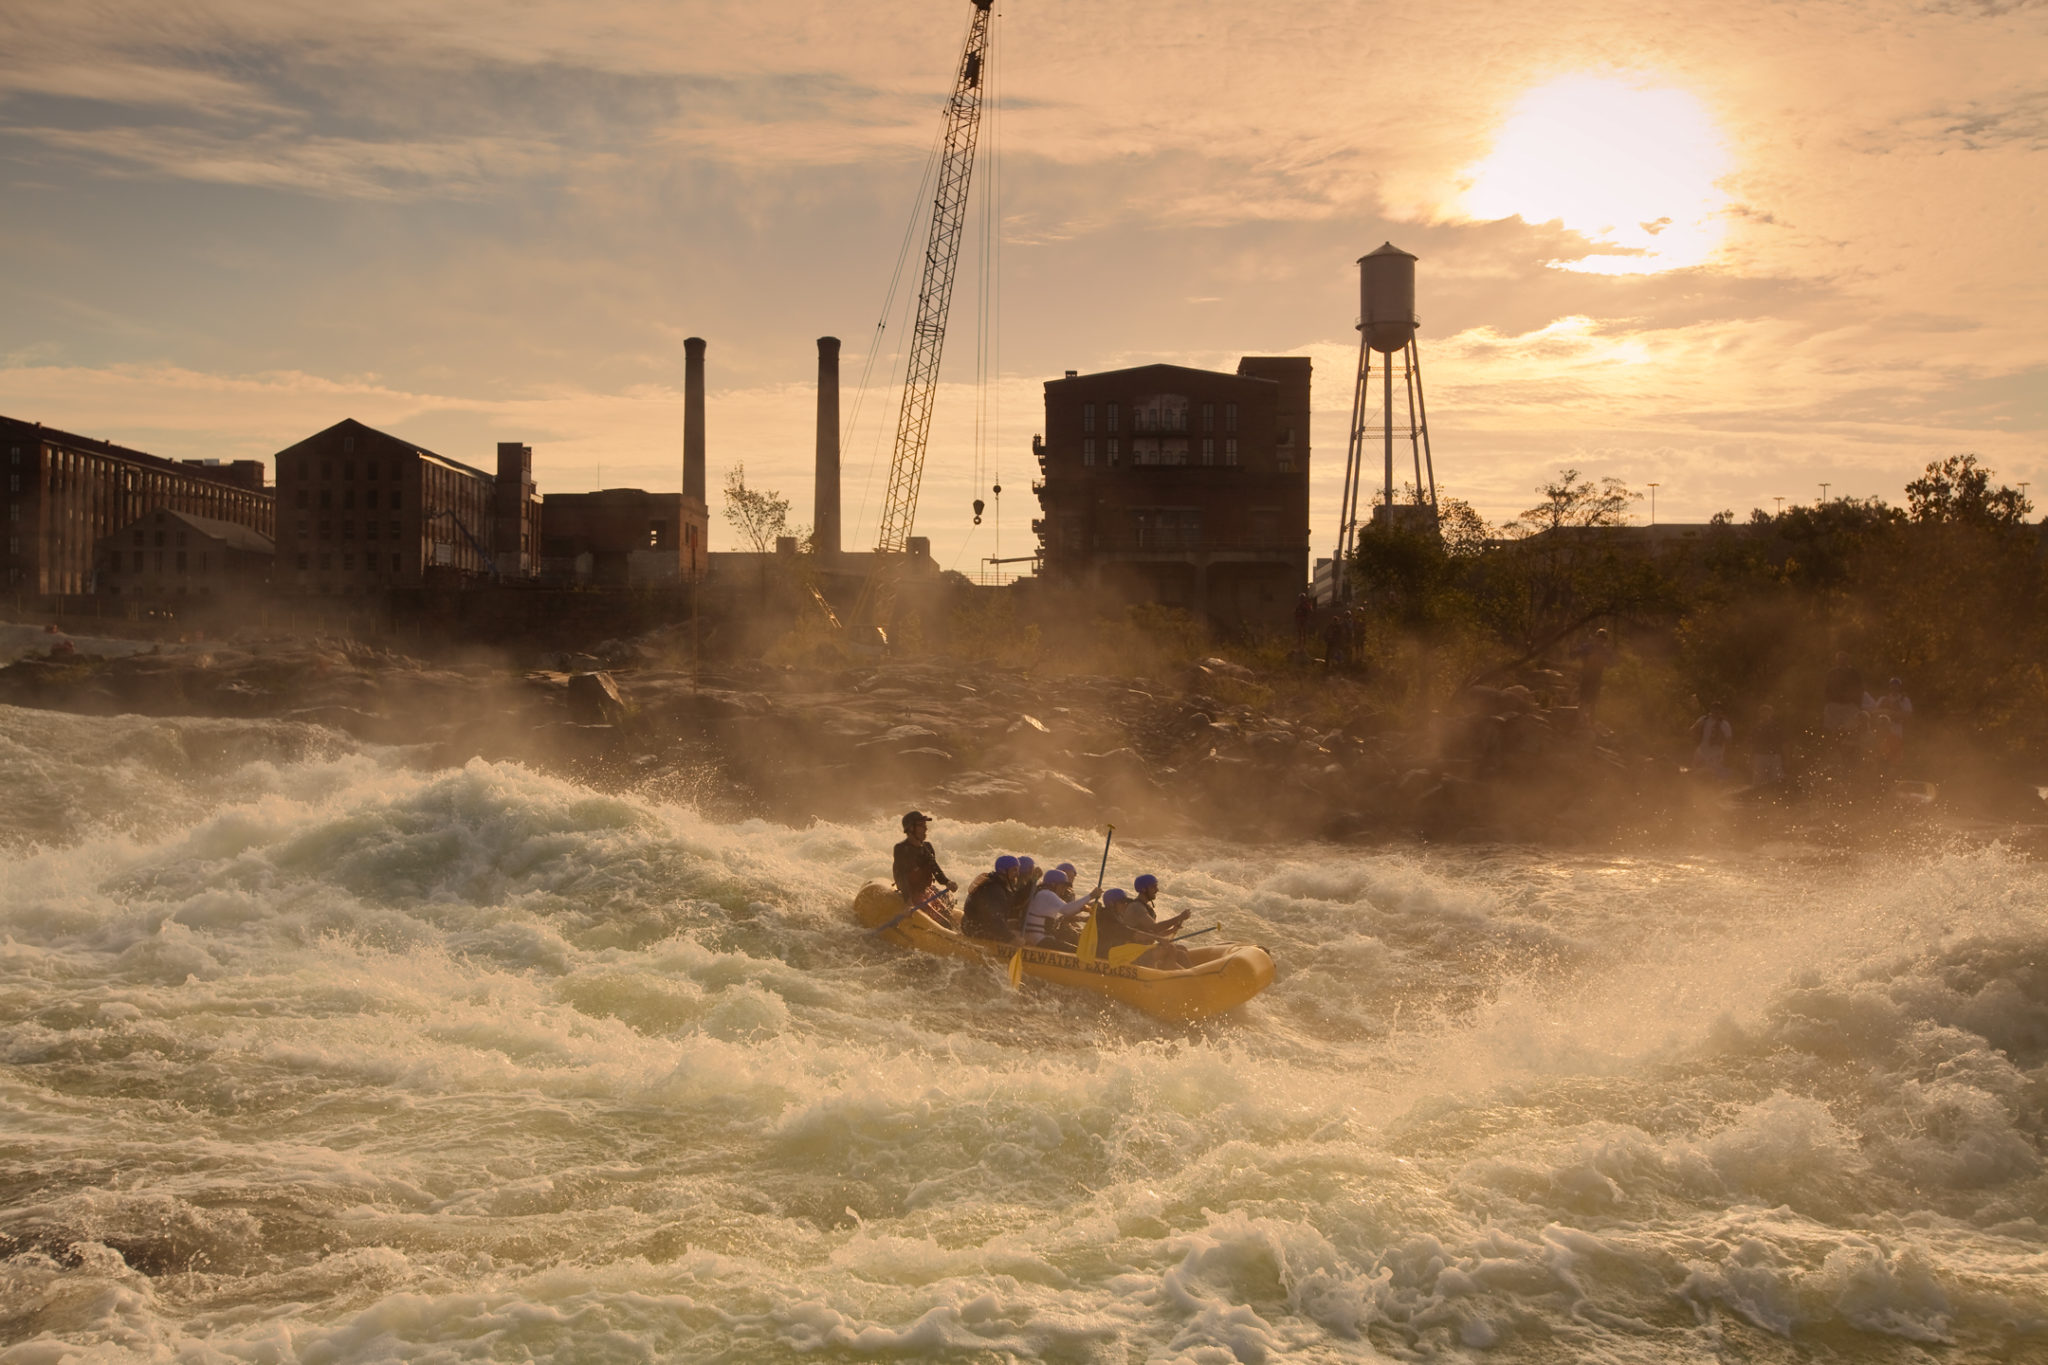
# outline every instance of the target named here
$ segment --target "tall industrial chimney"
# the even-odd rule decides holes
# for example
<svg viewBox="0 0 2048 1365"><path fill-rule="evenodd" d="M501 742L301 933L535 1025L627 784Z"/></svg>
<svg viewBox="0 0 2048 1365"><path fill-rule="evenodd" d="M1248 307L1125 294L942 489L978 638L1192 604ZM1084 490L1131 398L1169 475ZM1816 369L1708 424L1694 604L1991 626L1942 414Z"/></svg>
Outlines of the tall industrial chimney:
<svg viewBox="0 0 2048 1365"><path fill-rule="evenodd" d="M706 343L702 338L690 337L685 340L686 366L683 495L706 505L706 467L704 361Z"/></svg>
<svg viewBox="0 0 2048 1365"><path fill-rule="evenodd" d="M839 356L841 344L839 338L827 336L818 339L818 373L814 508L814 545L820 555L837 556L841 551L839 394Z"/></svg>

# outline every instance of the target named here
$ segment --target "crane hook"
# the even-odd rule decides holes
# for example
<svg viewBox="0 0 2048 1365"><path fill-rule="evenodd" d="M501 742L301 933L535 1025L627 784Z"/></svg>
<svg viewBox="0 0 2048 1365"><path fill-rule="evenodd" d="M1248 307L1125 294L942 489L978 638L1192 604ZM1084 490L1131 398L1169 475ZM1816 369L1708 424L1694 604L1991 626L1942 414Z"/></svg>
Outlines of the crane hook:
<svg viewBox="0 0 2048 1365"><path fill-rule="evenodd" d="M973 503L973 522L976 526L981 524L985 505L982 499L976 498Z"/></svg>

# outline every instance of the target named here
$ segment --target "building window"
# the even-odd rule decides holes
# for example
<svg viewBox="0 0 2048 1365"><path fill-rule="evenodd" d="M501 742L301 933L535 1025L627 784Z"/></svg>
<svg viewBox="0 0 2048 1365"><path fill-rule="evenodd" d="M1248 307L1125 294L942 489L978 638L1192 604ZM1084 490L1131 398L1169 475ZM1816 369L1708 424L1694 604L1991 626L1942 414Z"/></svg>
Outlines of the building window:
<svg viewBox="0 0 2048 1365"><path fill-rule="evenodd" d="M1115 432L1119 430L1119 405L1113 402L1107 404L1106 421L1106 429L1110 432Z"/></svg>
<svg viewBox="0 0 2048 1365"><path fill-rule="evenodd" d="M331 461L322 461L320 467L320 478L324 481L331 481L333 476L333 467Z"/></svg>
<svg viewBox="0 0 2048 1365"><path fill-rule="evenodd" d="M351 552L342 556L342 567L344 571L352 572L355 567L355 557Z"/></svg>
<svg viewBox="0 0 2048 1365"><path fill-rule="evenodd" d="M131 567L133 572L140 573L143 569L143 555L142 551L138 550L131 553Z"/></svg>
<svg viewBox="0 0 2048 1365"><path fill-rule="evenodd" d="M400 523L394 520L389 523L389 528L390 538L397 540L400 536Z"/></svg>
<svg viewBox="0 0 2048 1365"><path fill-rule="evenodd" d="M393 511L400 511L401 503L401 496L397 490L393 490L389 498L389 509Z"/></svg>
<svg viewBox="0 0 2048 1365"><path fill-rule="evenodd" d="M318 495L318 505L321 510L329 510L332 506L332 492L323 488Z"/></svg>
<svg viewBox="0 0 2048 1365"><path fill-rule="evenodd" d="M365 474L367 479L374 481L378 478L378 471L379 467L375 461L365 461Z"/></svg>
<svg viewBox="0 0 2048 1365"><path fill-rule="evenodd" d="M1119 440L1113 437L1107 440L1106 458L1108 466L1112 468L1118 467L1119 459Z"/></svg>
<svg viewBox="0 0 2048 1365"><path fill-rule="evenodd" d="M355 497L353 489L343 492L342 506L344 510L353 510L355 505Z"/></svg>
<svg viewBox="0 0 2048 1365"><path fill-rule="evenodd" d="M154 543L156 547L160 549L165 545L166 541L165 533L160 530L154 533ZM157 518L160 522L161 517Z"/></svg>
<svg viewBox="0 0 2048 1365"><path fill-rule="evenodd" d="M1236 432L1238 428L1238 406L1235 402L1226 404L1225 413L1225 429L1229 432Z"/></svg>
<svg viewBox="0 0 2048 1365"><path fill-rule="evenodd" d="M1083 432L1094 432L1096 425L1096 405L1092 403L1083 404Z"/></svg>
<svg viewBox="0 0 2048 1365"><path fill-rule="evenodd" d="M154 550L154 566L157 573L162 574L164 567L164 551L160 549Z"/></svg>
<svg viewBox="0 0 2048 1365"><path fill-rule="evenodd" d="M10 491L17 493L21 491L22 483L21 477L18 475L10 475L9 485Z"/></svg>
<svg viewBox="0 0 2048 1365"><path fill-rule="evenodd" d="M391 571L395 573L400 571L401 563L399 554L392 554L390 563Z"/></svg>
<svg viewBox="0 0 2048 1365"><path fill-rule="evenodd" d="M1204 403L1202 407L1202 429L1206 432L1213 432L1215 425L1215 408L1213 403Z"/></svg>
<svg viewBox="0 0 2048 1365"><path fill-rule="evenodd" d="M1276 450L1276 469L1282 473L1292 473L1294 469L1294 462L1293 451L1291 447L1284 447Z"/></svg>
<svg viewBox="0 0 2048 1365"><path fill-rule="evenodd" d="M322 553L319 557L319 567L323 572L331 570L333 556L329 553Z"/></svg>
<svg viewBox="0 0 2048 1365"><path fill-rule="evenodd" d="M1215 462L1215 441L1213 437L1203 437L1201 444L1201 463L1205 466L1213 466Z"/></svg>
<svg viewBox="0 0 2048 1365"><path fill-rule="evenodd" d="M356 467L353 461L344 462L343 471L343 475L344 479L352 481L355 477Z"/></svg>
<svg viewBox="0 0 2048 1365"><path fill-rule="evenodd" d="M309 505L309 496L306 490L301 489L296 492L295 497L295 506L300 509L306 509Z"/></svg>
<svg viewBox="0 0 2048 1365"><path fill-rule="evenodd" d="M209 560L207 552L200 552L198 559L198 570L203 573L208 571L209 565Z"/></svg>
<svg viewBox="0 0 2048 1365"><path fill-rule="evenodd" d="M319 524L319 538L324 541L332 539L332 522L328 520L322 520Z"/></svg>
<svg viewBox="0 0 2048 1365"><path fill-rule="evenodd" d="M375 510L377 506L377 490L366 490L364 496L364 505L366 509ZM375 466L371 465L369 469L374 470Z"/></svg>
<svg viewBox="0 0 2048 1365"><path fill-rule="evenodd" d="M1092 438L1084 438L1083 445L1083 464L1087 467L1093 467L1096 463L1096 441Z"/></svg>
<svg viewBox="0 0 2048 1365"><path fill-rule="evenodd" d="M356 523L350 519L342 524L342 539L352 541L356 538Z"/></svg>
<svg viewBox="0 0 2048 1365"><path fill-rule="evenodd" d="M187 568L187 557L185 552L181 550L175 553L175 568L181 573L185 572Z"/></svg>
<svg viewBox="0 0 2048 1365"><path fill-rule="evenodd" d="M309 567L309 555L303 552L296 555L296 567L301 571L306 571Z"/></svg>
<svg viewBox="0 0 2048 1365"><path fill-rule="evenodd" d="M344 453L352 453L354 448L354 439L352 435L345 435L342 439L342 449Z"/></svg>
<svg viewBox="0 0 2048 1365"><path fill-rule="evenodd" d="M1223 463L1227 467L1236 467L1239 462L1238 441L1235 437L1225 438Z"/></svg>
<svg viewBox="0 0 2048 1365"><path fill-rule="evenodd" d="M376 529L377 523L373 520L369 520L364 523L364 540L374 540L378 538Z"/></svg>

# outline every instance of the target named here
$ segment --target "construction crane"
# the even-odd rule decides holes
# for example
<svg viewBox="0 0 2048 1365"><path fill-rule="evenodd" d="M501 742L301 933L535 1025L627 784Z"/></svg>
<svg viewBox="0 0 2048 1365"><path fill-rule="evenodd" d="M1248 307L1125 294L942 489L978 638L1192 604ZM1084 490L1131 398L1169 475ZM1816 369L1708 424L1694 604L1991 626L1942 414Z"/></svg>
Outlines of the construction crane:
<svg viewBox="0 0 2048 1365"><path fill-rule="evenodd" d="M974 9L953 91L946 106L943 143L889 479L876 548L881 555L899 555L907 549L915 518L952 293L962 240L982 105L982 83L993 0L972 0Z"/></svg>

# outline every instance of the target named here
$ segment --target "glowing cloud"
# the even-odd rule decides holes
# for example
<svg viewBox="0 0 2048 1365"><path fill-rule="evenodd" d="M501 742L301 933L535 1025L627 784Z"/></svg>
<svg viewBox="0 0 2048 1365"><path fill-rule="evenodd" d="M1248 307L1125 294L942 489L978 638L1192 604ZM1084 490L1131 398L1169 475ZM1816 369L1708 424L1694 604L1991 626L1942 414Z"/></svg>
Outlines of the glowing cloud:
<svg viewBox="0 0 2048 1365"><path fill-rule="evenodd" d="M1726 198L1716 185L1728 169L1728 155L1718 130L1702 102L1688 92L1615 78L1580 75L1563 78L1529 91L1513 107L1489 156L1468 171L1469 185L1459 206L1465 216L1484 221L1517 216L1529 223L1557 221L1594 243L1594 253L1583 259L1551 262L1560 268L1607 274L1649 273L1701 264L1710 256L1723 234Z"/></svg>

